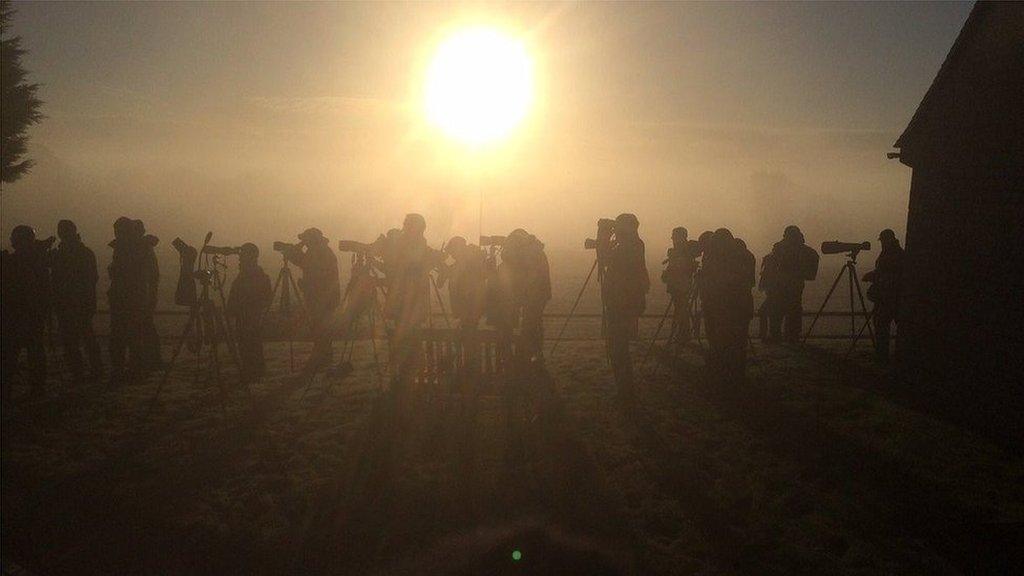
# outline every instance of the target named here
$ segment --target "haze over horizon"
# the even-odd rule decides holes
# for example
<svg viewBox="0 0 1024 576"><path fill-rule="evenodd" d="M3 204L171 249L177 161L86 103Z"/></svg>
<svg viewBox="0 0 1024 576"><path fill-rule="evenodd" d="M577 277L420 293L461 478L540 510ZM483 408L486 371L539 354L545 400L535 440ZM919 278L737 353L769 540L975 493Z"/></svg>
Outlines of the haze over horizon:
<svg viewBox="0 0 1024 576"><path fill-rule="evenodd" d="M812 246L823 240L874 240L880 228L905 228L910 169L884 156L910 118L970 11L971 3L911 4L589 4L585 5L329 4L98 4L17 2L12 32L22 37L32 81L40 83L46 119L32 130L31 157L38 163L30 175L3 190L0 226L5 239L15 224L30 223L46 236L64 216L78 221L86 239L98 249L110 238L110 223L122 214L142 219L168 246L174 235L197 241L209 229L221 245L253 240L266 250L273 239L289 239L307 226L319 226L329 238L371 239L415 210L428 217L428 239L437 244L456 233L474 239L478 231L478 192L484 190L483 234L501 234L523 226L555 250L579 250L597 218L631 210L640 218L650 260L661 257L672 226L685 225L692 233L728 225L760 257L789 222L802 226ZM424 69L434 47L453 28L486 23L523 37L536 66L537 102L513 138L484 152L468 153L426 126L420 99Z"/></svg>

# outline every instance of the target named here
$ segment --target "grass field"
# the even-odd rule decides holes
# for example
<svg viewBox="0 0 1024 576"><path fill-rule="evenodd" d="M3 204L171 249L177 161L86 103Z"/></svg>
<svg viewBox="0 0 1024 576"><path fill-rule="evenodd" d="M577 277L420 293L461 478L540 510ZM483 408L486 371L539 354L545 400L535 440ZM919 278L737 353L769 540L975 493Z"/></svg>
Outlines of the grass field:
<svg viewBox="0 0 1024 576"><path fill-rule="evenodd" d="M356 346L355 372L340 382L321 375L309 387L290 376L287 343L269 343L269 376L250 389L230 386L223 406L215 385L193 378L193 360L187 354L156 402L152 401L159 378L117 389L54 380L45 399L29 399L20 387L2 409L3 562L40 574L467 573L482 565L491 573L530 573L546 550L531 535L540 530L565 534L633 574L943 574L999 572L1016 560L1024 512L1024 461L916 407L889 377L869 363L866 347L843 362L844 347L755 346L745 382L727 384L705 376L697 347L676 358L659 356L641 370L642 392L637 406L625 409L614 402L614 386L600 340L564 342L544 369L482 387L474 400L437 385L415 387L404 401L395 401L375 375L366 341ZM511 550L521 548L522 560L512 561Z"/></svg>

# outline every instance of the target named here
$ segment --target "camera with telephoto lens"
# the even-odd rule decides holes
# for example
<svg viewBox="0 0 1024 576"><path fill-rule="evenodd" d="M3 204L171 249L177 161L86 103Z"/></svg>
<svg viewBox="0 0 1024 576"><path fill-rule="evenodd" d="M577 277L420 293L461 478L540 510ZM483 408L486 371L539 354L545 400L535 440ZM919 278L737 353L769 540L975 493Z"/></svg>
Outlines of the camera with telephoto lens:
<svg viewBox="0 0 1024 576"><path fill-rule="evenodd" d="M240 247L224 247L208 245L205 250L206 253L216 255L227 256L238 255L242 252Z"/></svg>
<svg viewBox="0 0 1024 576"><path fill-rule="evenodd" d="M598 220L597 238L593 239L589 238L585 239L585 243L584 247L589 250L593 249L597 249L600 243L607 243L611 238L614 233L614 229L615 223L614 219L602 218Z"/></svg>
<svg viewBox="0 0 1024 576"><path fill-rule="evenodd" d="M348 252L358 254L372 254L376 251L377 243L367 243L351 240L339 240L338 245L339 252Z"/></svg>
<svg viewBox="0 0 1024 576"><path fill-rule="evenodd" d="M836 254L843 253L856 254L862 251L868 251L872 248L870 242L853 243L834 241L827 241L822 243L821 248L822 254Z"/></svg>
<svg viewBox="0 0 1024 576"><path fill-rule="evenodd" d="M194 254L196 252L195 248L190 245L184 241L180 237L176 237L171 243L174 248L178 251L181 256L184 256L185 254L190 252Z"/></svg>
<svg viewBox="0 0 1024 576"><path fill-rule="evenodd" d="M503 246L506 240L506 236L497 235L485 236L481 235L479 239L479 245L482 247Z"/></svg>
<svg viewBox="0 0 1024 576"><path fill-rule="evenodd" d="M51 236L45 239L35 239L35 246L37 249L45 252L51 250L56 240L56 236Z"/></svg>
<svg viewBox="0 0 1024 576"><path fill-rule="evenodd" d="M299 244L280 241L275 241L273 244L273 250L280 252L284 252L291 251L298 249L302 245L300 242Z"/></svg>

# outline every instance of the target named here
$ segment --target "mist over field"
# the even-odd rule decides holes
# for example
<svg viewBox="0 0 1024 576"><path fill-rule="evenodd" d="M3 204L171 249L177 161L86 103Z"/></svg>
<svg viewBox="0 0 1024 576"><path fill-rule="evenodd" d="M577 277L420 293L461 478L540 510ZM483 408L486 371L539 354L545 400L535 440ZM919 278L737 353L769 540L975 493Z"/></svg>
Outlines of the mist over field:
<svg viewBox="0 0 1024 576"><path fill-rule="evenodd" d="M758 259L768 252L786 224L797 223L815 248L824 240L875 241L879 230L892 226L902 238L910 174L880 154L896 134L746 134L753 143L733 142L732 146L744 148L742 160L713 155L703 149L716 139L725 147L727 135L690 132L692 138L703 143L689 163L672 164L672 143L684 137L666 134L664 149L654 154L621 148L619 156L634 155L633 162L589 161L611 185L588 175L586 184L573 183L573 174L556 175L517 187L495 186L484 190L484 234L503 234L522 226L546 243L551 261L555 296L553 312L570 303L594 256L582 248L584 238L594 236L596 219L632 210L640 218L654 287L652 307L662 298L663 288L657 278L673 226L683 225L696 237L703 230L726 226L746 241ZM270 247L275 240L294 241L296 234L311 225L321 228L334 246L339 239L371 240L388 228L399 227L404 213L417 210L428 218L427 237L436 248L453 235L477 238L479 198L460 181L447 188L405 186L400 180L400 168L375 185L369 177L347 176L341 167L334 183L297 175L293 178L253 171L164 169L126 159L123 167L105 169L66 162L48 148L36 147L34 171L21 182L4 189L1 233L6 237L14 225L28 222L43 236L54 233L57 218L69 218L77 222L84 240L95 249L101 268L109 262L113 220L122 215L143 219L149 232L158 236L162 274L172 282L177 273L177 254L169 243L176 235L191 243L200 243L206 231L213 231L215 245L237 245L250 240L261 247L263 266L272 274L281 261ZM809 297L825 289L843 257L825 256L819 281L808 286ZM869 270L878 248L860 258L864 270ZM653 157L664 159L657 168L638 170ZM817 150L816 162L804 162L804 150ZM792 156L791 160L772 163L757 158ZM162 300L170 303L172 283L161 291ZM352 183L369 180L365 192ZM347 260L341 256L343 276L347 276ZM831 158L820 151L832 149Z"/></svg>
<svg viewBox="0 0 1024 576"><path fill-rule="evenodd" d="M515 5L488 11L486 20L525 33L536 66L537 100L525 123L509 140L477 152L461 149L426 127L418 97L423 65L439 35L480 12L446 5L383 6L299 4L285 10L270 3L237 10L218 5L83 6L19 3L19 31L28 50L25 65L41 84L47 118L32 133L33 173L3 189L0 229L5 238L17 223L28 223L49 236L59 218L74 219L104 266L113 220L122 215L141 219L162 241L158 251L166 274L172 272L174 236L196 243L211 230L216 244L258 243L266 267L273 267L272 240L287 240L308 226L319 226L328 238L370 240L415 210L427 216L427 237L436 247L453 235L502 234L521 226L543 239L552 255L554 280L586 274L589 257L580 247L599 219L629 211L638 215L653 275L658 272L672 226L686 226L692 235L726 225L760 258L789 223L798 224L814 247L824 240L871 241L887 226L903 236L910 171L886 157L966 13L966 8L827 6L756 5L740 10L701 4L645 5L623 12L608 6ZM902 53L902 42L910 38L937 48ZM87 50L93 58L66 57ZM919 26L891 34L914 20Z"/></svg>

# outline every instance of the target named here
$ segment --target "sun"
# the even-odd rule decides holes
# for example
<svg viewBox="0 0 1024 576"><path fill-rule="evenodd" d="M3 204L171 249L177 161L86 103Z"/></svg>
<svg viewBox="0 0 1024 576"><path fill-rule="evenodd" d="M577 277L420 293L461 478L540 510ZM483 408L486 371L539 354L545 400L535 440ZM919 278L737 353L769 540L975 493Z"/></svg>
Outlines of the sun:
<svg viewBox="0 0 1024 576"><path fill-rule="evenodd" d="M447 38L438 48L427 70L424 97L425 110L428 121L451 137L470 145L477 146L496 141L508 135L526 117L533 100L533 65L523 42L493 28L479 27L461 30Z"/></svg>

